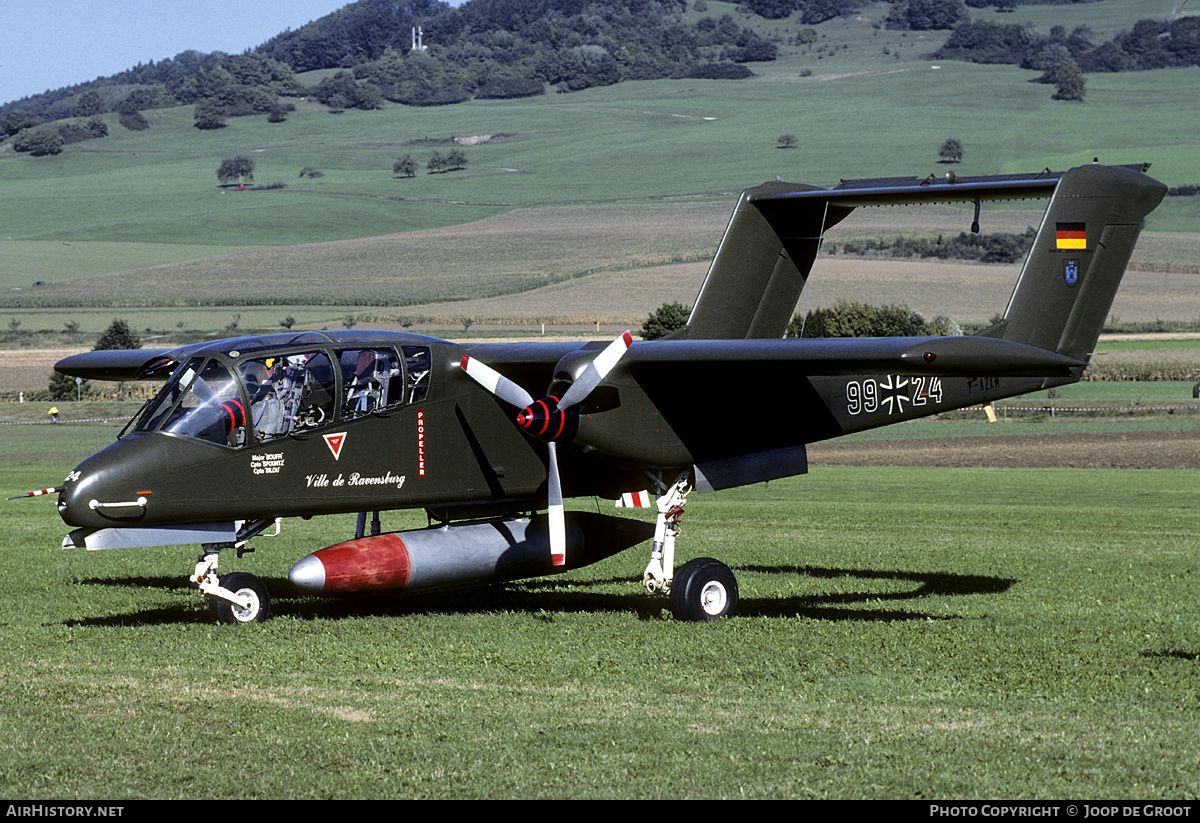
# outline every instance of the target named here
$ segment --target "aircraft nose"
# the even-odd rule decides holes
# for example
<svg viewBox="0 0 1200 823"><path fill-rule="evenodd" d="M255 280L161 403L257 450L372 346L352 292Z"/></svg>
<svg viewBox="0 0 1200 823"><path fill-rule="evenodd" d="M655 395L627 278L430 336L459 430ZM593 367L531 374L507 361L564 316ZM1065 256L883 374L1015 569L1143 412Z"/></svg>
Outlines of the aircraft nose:
<svg viewBox="0 0 1200 823"><path fill-rule="evenodd" d="M97 455L81 463L66 479L58 499L58 509L60 516L66 524L75 527L100 527L136 524L144 518L148 503L147 495L133 490L141 488L130 481L126 473L105 464Z"/></svg>
<svg viewBox="0 0 1200 823"><path fill-rule="evenodd" d="M87 507L87 500L81 500L84 496L79 487L77 476L74 480L68 479L59 493L57 507L61 517L67 525L76 526L86 525L84 515L91 512ZM78 471L72 474L78 475Z"/></svg>

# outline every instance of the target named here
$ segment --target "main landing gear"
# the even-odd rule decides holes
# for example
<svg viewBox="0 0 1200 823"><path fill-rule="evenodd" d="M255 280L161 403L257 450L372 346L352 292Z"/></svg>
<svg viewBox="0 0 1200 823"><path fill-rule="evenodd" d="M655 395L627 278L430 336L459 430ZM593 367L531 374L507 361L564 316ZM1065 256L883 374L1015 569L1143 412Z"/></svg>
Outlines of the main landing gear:
<svg viewBox="0 0 1200 823"><path fill-rule="evenodd" d="M676 572L670 586L669 598L672 611L678 619L696 622L710 622L732 614L738 602L738 586L732 571L724 564L714 559L702 557L687 562Z"/></svg>
<svg viewBox="0 0 1200 823"><path fill-rule="evenodd" d="M693 559L674 571L674 542L680 532L679 524L690 483L685 473L657 497L658 517L650 562L643 574L643 585L649 592L667 595L673 613L677 619L695 622L710 622L731 615L736 608L739 594L735 575L726 565L714 559L705 557Z"/></svg>

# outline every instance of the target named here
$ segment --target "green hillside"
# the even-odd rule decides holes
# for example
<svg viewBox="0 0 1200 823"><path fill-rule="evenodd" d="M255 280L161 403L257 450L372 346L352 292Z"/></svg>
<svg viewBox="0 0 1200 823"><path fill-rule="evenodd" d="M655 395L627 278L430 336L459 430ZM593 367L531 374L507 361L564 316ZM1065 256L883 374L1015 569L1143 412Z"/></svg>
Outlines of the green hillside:
<svg viewBox="0 0 1200 823"><path fill-rule="evenodd" d="M631 252L630 262L701 259L712 251L735 191L776 177L828 186L846 177L943 174L936 150L947 137L961 139L966 153L955 173L976 174L1068 167L1098 159L1110 163L1151 162L1155 176L1171 185L1200 182L1200 156L1194 124L1200 121L1200 68L1088 75L1085 102L1060 103L1029 69L927 59L948 33L888 31L876 27L887 5L819 24L815 43L796 45L797 20L752 20L787 45L773 63L751 64L756 76L743 80L652 80L514 100L478 100L451 106L417 108L390 104L377 111L346 110L338 115L319 103L300 100L284 122L272 123L263 115L231 118L222 130L195 129L192 106L146 111L150 129L130 132L107 113L108 137L68 145L58 156L39 157L0 150L0 280L10 306L87 304L78 283L100 274L97 291L112 299L114 276L156 265L211 259L248 249L331 242L466 224L517 209L714 202L713 230ZM1169 9L1156 0L1106 0L1084 5L1021 8L1044 25L1090 25L1104 32ZM1194 234L1200 224L1200 197L1170 198L1152 216L1149 231ZM512 258L494 238L483 238L472 252L436 264L485 279L498 254ZM216 172L224 158L253 158L255 191L219 186ZM426 173L427 159L454 148L463 150L468 164L458 172ZM412 258L397 261L395 291L403 291L404 270L437 275ZM415 177L397 177L392 165L406 154L419 163ZM567 262L580 255L569 243L552 251ZM592 262L581 259L559 275L589 271ZM453 143L452 137L491 137L470 146ZM272 302L289 303L285 278ZM795 147L779 148L783 134L796 135ZM238 297L225 292L212 298L225 305ZM204 266L188 271L202 286ZM304 168L318 169L321 177L301 177ZM713 14L733 6L710 1ZM55 295L74 280L71 297Z"/></svg>

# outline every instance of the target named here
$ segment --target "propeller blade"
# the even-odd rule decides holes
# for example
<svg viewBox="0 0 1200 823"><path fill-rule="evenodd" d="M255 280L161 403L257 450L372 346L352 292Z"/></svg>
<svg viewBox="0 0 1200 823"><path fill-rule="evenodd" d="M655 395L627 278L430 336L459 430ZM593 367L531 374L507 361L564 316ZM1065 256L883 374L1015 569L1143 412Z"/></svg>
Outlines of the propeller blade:
<svg viewBox="0 0 1200 823"><path fill-rule="evenodd" d="M629 331L625 333L613 341L592 360L564 394L559 404L559 408L569 408L586 398L608 374L628 349L632 342L632 337Z"/></svg>
<svg viewBox="0 0 1200 823"><path fill-rule="evenodd" d="M566 542L565 525L565 512L557 462L556 444L552 440L548 444L549 455L548 468L548 516L552 565L559 566L565 565L565 546Z"/></svg>
<svg viewBox="0 0 1200 823"><path fill-rule="evenodd" d="M65 488L62 486L49 488L29 492L12 497L7 498L7 500L12 500L43 495L56 493L61 491Z"/></svg>
<svg viewBox="0 0 1200 823"><path fill-rule="evenodd" d="M461 362L462 369L488 391L502 400L518 408L523 408L533 404L533 399L522 387L484 363L472 358L467 355L463 355Z"/></svg>

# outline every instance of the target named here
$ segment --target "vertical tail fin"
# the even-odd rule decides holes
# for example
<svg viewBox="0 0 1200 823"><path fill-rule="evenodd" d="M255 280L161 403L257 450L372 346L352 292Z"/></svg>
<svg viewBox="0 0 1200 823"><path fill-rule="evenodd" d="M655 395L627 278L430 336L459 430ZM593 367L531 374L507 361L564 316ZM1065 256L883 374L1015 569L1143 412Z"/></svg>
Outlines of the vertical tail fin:
<svg viewBox="0 0 1200 823"><path fill-rule="evenodd" d="M1076 168L1061 175L1007 308L998 336L1086 361L1092 353L1146 216L1158 205L1167 190L1163 184L1131 168L1093 165Z"/></svg>
<svg viewBox="0 0 1200 823"><path fill-rule="evenodd" d="M764 208L759 199L803 192L823 192L818 187L774 181L742 192L691 313L687 326L668 336L675 339L777 339L783 336L820 245L823 232L853 210L833 207L824 199L799 202L785 214Z"/></svg>

